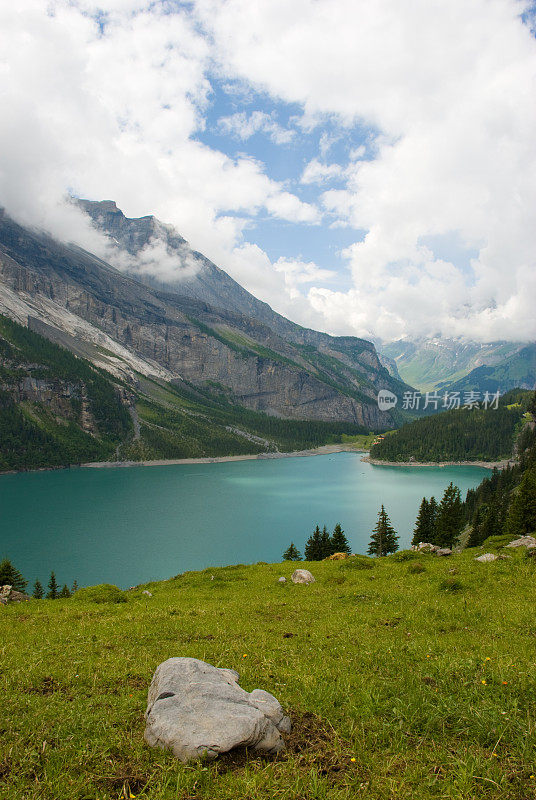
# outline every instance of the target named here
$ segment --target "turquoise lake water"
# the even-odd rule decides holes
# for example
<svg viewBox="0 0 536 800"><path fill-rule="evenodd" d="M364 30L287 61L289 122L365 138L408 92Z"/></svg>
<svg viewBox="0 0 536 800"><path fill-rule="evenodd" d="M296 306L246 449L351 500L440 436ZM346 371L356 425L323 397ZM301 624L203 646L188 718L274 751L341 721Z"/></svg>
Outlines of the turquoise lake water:
<svg viewBox="0 0 536 800"><path fill-rule="evenodd" d="M400 547L409 546L420 500L433 494L439 499L450 480L460 487L463 497L468 489L477 485L490 471L475 467L377 467L361 461L361 454L341 453L333 455L172 466L94 469L88 468L0 476L0 559L8 556L31 584L38 577L44 585L53 569L60 584L76 581L81 585L109 582L123 587L172 576L187 570L228 564L278 561L292 539L301 551L316 523L331 530L340 521L354 552L365 552L382 502L400 536Z"/></svg>

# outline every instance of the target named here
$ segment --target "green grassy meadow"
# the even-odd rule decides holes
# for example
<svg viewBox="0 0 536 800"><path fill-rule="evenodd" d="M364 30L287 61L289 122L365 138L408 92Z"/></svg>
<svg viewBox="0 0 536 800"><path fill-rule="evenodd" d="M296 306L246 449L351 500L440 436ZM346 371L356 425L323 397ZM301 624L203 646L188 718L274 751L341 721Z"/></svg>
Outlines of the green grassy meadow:
<svg viewBox="0 0 536 800"><path fill-rule="evenodd" d="M127 602L94 602L85 590L71 599L34 601L0 608L1 684L0 797L4 800L108 800L133 797L155 800L264 799L293 800L484 798L529 800L536 797L536 619L534 615L536 560L514 551L509 559L481 565L473 560L480 550L469 550L450 558L400 553L377 561L360 557L346 561L299 564L310 568L318 581L310 586L276 583L280 574L289 578L296 564L288 563L207 569L138 588L116 598ZM171 656L191 656L240 671L243 689L263 688L275 694L294 723L285 755L264 759L252 753L233 753L215 762L181 765L169 753L148 748L143 741L145 703L150 679L157 665Z"/></svg>

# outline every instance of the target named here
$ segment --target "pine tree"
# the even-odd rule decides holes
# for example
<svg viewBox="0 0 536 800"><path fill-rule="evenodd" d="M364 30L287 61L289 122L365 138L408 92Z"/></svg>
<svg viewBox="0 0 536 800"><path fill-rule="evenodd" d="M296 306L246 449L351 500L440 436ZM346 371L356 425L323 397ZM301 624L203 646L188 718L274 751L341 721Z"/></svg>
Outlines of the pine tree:
<svg viewBox="0 0 536 800"><path fill-rule="evenodd" d="M60 598L69 598L71 597L71 593L67 585L65 584L64 584L58 596Z"/></svg>
<svg viewBox="0 0 536 800"><path fill-rule="evenodd" d="M294 561L298 561L302 560L301 554L296 547L292 541L290 545L285 551L282 556L283 560Z"/></svg>
<svg viewBox="0 0 536 800"><path fill-rule="evenodd" d="M327 528L324 524L321 536L321 559L327 558L335 552L332 548L332 541L330 535L327 530Z"/></svg>
<svg viewBox="0 0 536 800"><path fill-rule="evenodd" d="M13 565L10 560L6 558L0 562L0 586L9 585L16 591L23 592L26 588L27 584L22 575Z"/></svg>
<svg viewBox="0 0 536 800"><path fill-rule="evenodd" d="M32 597L36 599L42 599L44 595L44 590L42 585L38 579L36 579L36 580L33 587Z"/></svg>
<svg viewBox="0 0 536 800"><path fill-rule="evenodd" d="M509 508L506 526L507 533L513 537L519 537L536 533L536 466L525 471L519 486L515 492Z"/></svg>
<svg viewBox="0 0 536 800"><path fill-rule="evenodd" d="M464 512L459 488L451 482L445 490L443 497L438 509L435 530L435 535L433 543L443 547L453 547L464 525Z"/></svg>
<svg viewBox="0 0 536 800"><path fill-rule="evenodd" d="M378 515L378 520L375 526L369 543L368 552L369 555L384 556L394 552L398 549L398 537L392 525L383 505Z"/></svg>
<svg viewBox="0 0 536 800"><path fill-rule="evenodd" d="M58 587L55 576L55 574L52 570L48 585L47 599L51 599L53 600L58 598Z"/></svg>
<svg viewBox="0 0 536 800"><path fill-rule="evenodd" d="M414 528L414 533L411 544L415 546L422 542L429 542L430 528L430 522L429 503L427 499L423 496Z"/></svg>
<svg viewBox="0 0 536 800"><path fill-rule="evenodd" d="M78 589L79 588L76 580L74 580L71 589L71 594L75 594L75 593Z"/></svg>
<svg viewBox="0 0 536 800"><path fill-rule="evenodd" d="M347 538L344 533L339 523L337 523L334 529L333 534L331 538L332 550L333 553L346 553L350 555L351 551L350 545Z"/></svg>
<svg viewBox="0 0 536 800"><path fill-rule="evenodd" d="M419 510L414 530L414 533L411 544L416 545L422 542L435 544L437 512L438 506L435 497L431 496L430 501L423 497Z"/></svg>
<svg viewBox="0 0 536 800"><path fill-rule="evenodd" d="M305 561L318 561L322 559L322 537L318 524L314 531L307 541L304 551Z"/></svg>

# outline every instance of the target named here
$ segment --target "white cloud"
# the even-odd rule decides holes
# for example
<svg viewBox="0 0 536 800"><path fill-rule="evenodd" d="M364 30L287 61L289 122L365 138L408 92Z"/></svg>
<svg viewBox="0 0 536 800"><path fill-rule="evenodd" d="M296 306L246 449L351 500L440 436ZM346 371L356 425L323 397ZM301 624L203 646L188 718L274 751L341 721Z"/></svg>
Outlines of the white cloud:
<svg viewBox="0 0 536 800"><path fill-rule="evenodd" d="M252 136L258 133L264 133L276 144L288 144L293 140L296 134L294 130L284 128L275 121L274 115L259 111L255 111L249 114L245 112L238 112L230 116L220 118L218 121L218 128L223 132L236 137L244 141L248 140Z"/></svg>
<svg viewBox="0 0 536 800"><path fill-rule="evenodd" d="M510 0L387 0L380 4L359 0L197 0L192 4L157 4L142 0L107 0L104 15L91 0L23 0L0 6L0 201L21 221L44 225L56 234L98 247L83 217L62 201L67 191L96 199L113 198L130 217L151 213L175 225L182 235L261 297L299 321L344 333L389 337L437 333L483 338L536 338L536 228L533 217L536 206L536 41L519 17L526 3ZM365 231L343 253L354 279L350 292L332 292L322 269L287 266L303 262L290 256L273 264L255 242L254 222L267 216L297 225L323 224ZM287 130L264 110L222 117L220 127L247 143L256 131L266 134L280 149L276 181L267 165L245 155L233 158L195 139L205 126L213 76L232 87L236 104L241 90L250 102L255 90L297 107ZM318 135L318 151L297 164L298 147L286 147L294 129L310 143ZM466 246L466 256L449 260L430 243L450 238ZM327 163L326 155L347 141L349 165ZM332 177L345 181L341 187L321 193L322 213L310 197ZM164 253L147 252L144 270L165 262ZM298 174L307 190L308 203L291 191ZM103 30L94 21L99 11Z"/></svg>
<svg viewBox="0 0 536 800"><path fill-rule="evenodd" d="M290 193L287 186L267 176L264 165L246 156L232 158L197 141L194 136L206 126L204 116L211 90L207 75L211 60L210 44L186 9L166 6L126 0L107 3L103 33L93 17L99 7L90 2L57 0L48 7L39 0L21 0L16 7L0 7L0 201L17 220L42 226L59 236L88 244L92 237L77 211L63 202L67 192L93 199L113 198L129 217L151 213L171 223L199 249L227 257L241 240L246 218L264 212L291 222L318 222L319 211Z"/></svg>
<svg viewBox="0 0 536 800"><path fill-rule="evenodd" d="M424 334L439 329L449 336L455 332L474 337L536 337L536 317L526 298L536 299L530 275L535 272L536 230L533 221L536 198L536 152L533 144L536 127L536 43L519 16L527 4L513 0L416 0L388 0L380 5L360 0L297 0L290 6L282 0L251 4L243 0L229 0L223 5L211 0L198 0L197 10L214 37L222 70L288 102L301 104L308 121L331 115L343 129L358 124L376 131L372 161L362 161L363 151L352 152L346 189L323 193L323 205L342 222L367 232L365 238L347 250L356 286L350 293L311 292L310 299L325 316L327 324L340 326L341 318L358 333L376 331L379 325L387 337L389 325L411 334ZM422 239L433 235L456 236L478 252L471 277L457 264L449 265L421 245ZM331 142L325 135L320 147L326 152Z"/></svg>
<svg viewBox="0 0 536 800"><path fill-rule="evenodd" d="M314 157L306 166L301 177L301 183L306 184L321 184L331 180L341 178L344 174L344 170L340 165L335 163L331 164L324 164Z"/></svg>

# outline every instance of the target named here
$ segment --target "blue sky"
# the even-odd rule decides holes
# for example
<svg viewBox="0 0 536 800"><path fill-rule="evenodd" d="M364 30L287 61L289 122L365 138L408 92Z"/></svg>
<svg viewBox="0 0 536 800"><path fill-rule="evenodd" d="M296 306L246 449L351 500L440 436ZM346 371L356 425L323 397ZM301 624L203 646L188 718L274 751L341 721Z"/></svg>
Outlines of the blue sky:
<svg viewBox="0 0 536 800"><path fill-rule="evenodd" d="M16 7L0 7L0 201L19 221L44 227L55 235L105 252L86 218L76 217L64 198L70 192L93 199L113 199L128 216L155 214L262 300L299 323L331 332L386 339L441 335L483 341L536 339L536 228L533 221L536 204L536 55L534 3L512 0L389 0L376 5L364 0L212 0L179 3L162 0L20 0ZM156 245L143 259L144 268L182 280L187 265L171 261Z"/></svg>

